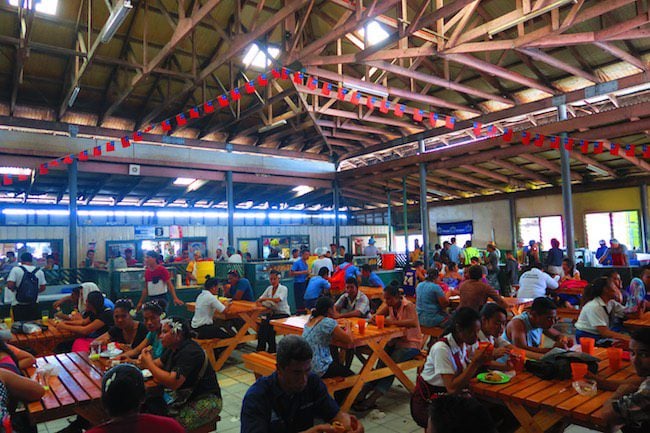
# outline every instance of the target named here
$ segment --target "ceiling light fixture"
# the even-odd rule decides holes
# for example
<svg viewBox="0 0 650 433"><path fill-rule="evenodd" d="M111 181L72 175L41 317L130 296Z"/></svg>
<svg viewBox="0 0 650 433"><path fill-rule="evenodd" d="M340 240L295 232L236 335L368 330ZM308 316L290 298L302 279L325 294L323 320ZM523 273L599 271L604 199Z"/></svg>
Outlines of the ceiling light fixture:
<svg viewBox="0 0 650 433"><path fill-rule="evenodd" d="M193 178L189 178L179 177L174 180L173 184L179 186L188 186L192 184L192 183L196 181L197 180Z"/></svg>
<svg viewBox="0 0 650 433"><path fill-rule="evenodd" d="M565 5L571 3L576 3L576 0L559 0L552 3L537 10L531 12L509 22L501 25L495 28L488 30L488 35L490 38L499 33L503 31L516 26L524 22L542 15L554 9Z"/></svg>
<svg viewBox="0 0 650 433"><path fill-rule="evenodd" d="M287 124L286 120L283 119L279 121L269 125L264 126L258 129L258 133L264 133L276 128Z"/></svg>
<svg viewBox="0 0 650 433"><path fill-rule="evenodd" d="M586 168L594 173L599 175L602 176L609 176L609 173L606 171L596 166L589 164L586 167Z"/></svg>
<svg viewBox="0 0 650 433"><path fill-rule="evenodd" d="M80 91L80 87L79 86L75 86L68 102L68 107L72 107L76 101L77 98Z"/></svg>
<svg viewBox="0 0 650 433"><path fill-rule="evenodd" d="M343 86L346 87L373 95L378 96L385 98L388 97L388 92L384 90L372 87L366 86L362 84L354 83L343 81Z"/></svg>
<svg viewBox="0 0 650 433"><path fill-rule="evenodd" d="M113 37L118 29L123 23L133 6L130 0L120 0L115 6L111 12L109 17L102 31L100 39L103 44L108 43Z"/></svg>

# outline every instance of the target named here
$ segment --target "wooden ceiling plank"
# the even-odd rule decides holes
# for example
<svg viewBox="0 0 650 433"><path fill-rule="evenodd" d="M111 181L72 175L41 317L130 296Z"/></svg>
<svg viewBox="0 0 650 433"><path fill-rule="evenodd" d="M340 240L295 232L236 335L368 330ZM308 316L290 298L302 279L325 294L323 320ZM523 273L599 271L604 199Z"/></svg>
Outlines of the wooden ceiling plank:
<svg viewBox="0 0 650 433"><path fill-rule="evenodd" d="M514 178L509 177L501 174L497 172L486 169L476 165L465 164L460 166L460 167L465 169L471 172L477 173L487 177L490 177L506 184L509 185L521 188L527 188L526 183Z"/></svg>
<svg viewBox="0 0 650 433"><path fill-rule="evenodd" d="M522 176L527 179L547 184L553 184L552 180L538 173L519 166L508 161L504 160L491 160L490 163L497 165L505 169L509 170Z"/></svg>
<svg viewBox="0 0 650 433"><path fill-rule="evenodd" d="M577 67L568 64L538 49L528 48L523 49L517 50L528 56L568 73L585 79L594 83L602 83L601 79Z"/></svg>
<svg viewBox="0 0 650 433"><path fill-rule="evenodd" d="M595 45L614 56L620 59L645 72L649 71L648 65L642 60L608 42L595 42Z"/></svg>

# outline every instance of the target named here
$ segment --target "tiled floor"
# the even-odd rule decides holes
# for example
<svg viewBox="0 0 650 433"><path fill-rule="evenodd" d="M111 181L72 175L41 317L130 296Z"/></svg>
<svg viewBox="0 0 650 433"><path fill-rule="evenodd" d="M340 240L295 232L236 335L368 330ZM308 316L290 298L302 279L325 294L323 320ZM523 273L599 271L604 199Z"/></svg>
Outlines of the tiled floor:
<svg viewBox="0 0 650 433"><path fill-rule="evenodd" d="M254 374L244 368L240 358L242 353L254 351L254 346L250 345L243 348L235 353L218 374L218 378L223 398L223 408L221 414L221 420L218 424L218 433L234 433L240 431L240 413L243 398L248 388L255 381ZM384 415L380 420L368 415L361 419L367 433L388 433L397 432L401 433L422 432L423 430L417 426L410 416L409 403L410 396L398 381L394 381L392 390L378 402L379 409ZM55 433L69 424L66 419L62 419L38 425L38 433ZM415 378L415 369L406 373L414 382Z"/></svg>

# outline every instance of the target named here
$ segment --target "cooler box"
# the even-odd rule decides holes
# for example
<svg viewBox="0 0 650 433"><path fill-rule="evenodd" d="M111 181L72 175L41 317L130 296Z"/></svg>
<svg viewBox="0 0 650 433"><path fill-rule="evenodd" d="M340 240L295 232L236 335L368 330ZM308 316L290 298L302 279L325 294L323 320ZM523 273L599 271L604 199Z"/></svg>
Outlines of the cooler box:
<svg viewBox="0 0 650 433"><path fill-rule="evenodd" d="M385 253L383 254L382 255L382 269L389 270L391 270L395 269L396 263L396 254L394 253Z"/></svg>
<svg viewBox="0 0 650 433"><path fill-rule="evenodd" d="M214 261L210 259L205 260L201 260L196 263L196 274L197 284L203 284L206 282L207 276L214 277L215 275L215 268Z"/></svg>

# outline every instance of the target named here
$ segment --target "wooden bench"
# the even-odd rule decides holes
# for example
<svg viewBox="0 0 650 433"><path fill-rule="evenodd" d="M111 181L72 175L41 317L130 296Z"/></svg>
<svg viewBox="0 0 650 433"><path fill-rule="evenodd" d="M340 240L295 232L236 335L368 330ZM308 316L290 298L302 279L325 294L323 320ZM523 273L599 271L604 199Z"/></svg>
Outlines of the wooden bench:
<svg viewBox="0 0 650 433"><path fill-rule="evenodd" d="M255 352L248 354L243 354L242 358L244 362L244 366L253 372L256 378L269 375L276 371L276 356L267 352ZM343 377L338 377L322 379L327 388L329 393L332 395L337 391L344 389L351 388L357 380L357 376Z"/></svg>

